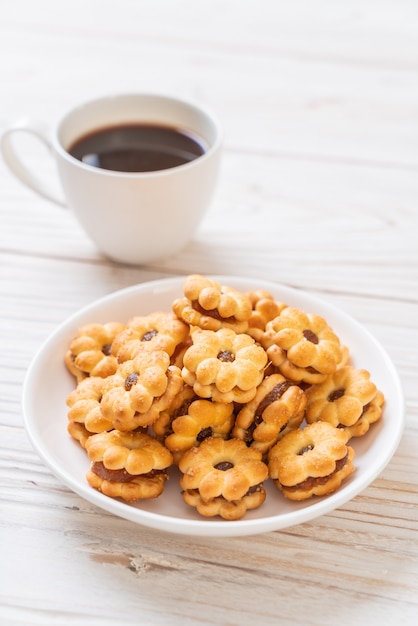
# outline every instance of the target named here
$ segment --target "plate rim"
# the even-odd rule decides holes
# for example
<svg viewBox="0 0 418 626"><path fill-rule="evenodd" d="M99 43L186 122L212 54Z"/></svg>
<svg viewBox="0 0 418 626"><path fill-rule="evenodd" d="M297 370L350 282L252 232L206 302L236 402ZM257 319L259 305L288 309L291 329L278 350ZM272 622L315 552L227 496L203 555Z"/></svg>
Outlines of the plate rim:
<svg viewBox="0 0 418 626"><path fill-rule="evenodd" d="M405 426L405 399L399 375L393 362L386 350L370 331L342 309L308 291L296 289L275 281L249 277L214 274L205 275L219 282L240 288L240 283L248 291L248 283L253 281L255 289L275 289L289 296L296 295L313 304L326 309L368 337L371 342L384 359L384 368L389 368L391 372L398 406L400 413L395 434L380 463L366 473L362 479L350 482L337 491L298 511L297 519L293 520L295 512L291 511L265 517L230 521L214 519L184 519L136 508L126 503L106 496L86 485L80 485L79 480L55 464L37 435L36 426L31 418L32 409L29 405L30 392L36 377L36 367L51 345L63 332L67 332L73 324L75 330L78 320L111 302L115 302L142 292L155 294L176 286L182 287L185 275L147 281L116 290L90 302L72 313L53 330L37 350L27 370L24 380L22 394L22 403L24 427L34 449L53 474L71 490L83 498L101 509L117 516L154 529L184 535L225 537L250 535L279 530L306 522L326 514L340 507L358 495L378 477L391 459L399 445Z"/></svg>

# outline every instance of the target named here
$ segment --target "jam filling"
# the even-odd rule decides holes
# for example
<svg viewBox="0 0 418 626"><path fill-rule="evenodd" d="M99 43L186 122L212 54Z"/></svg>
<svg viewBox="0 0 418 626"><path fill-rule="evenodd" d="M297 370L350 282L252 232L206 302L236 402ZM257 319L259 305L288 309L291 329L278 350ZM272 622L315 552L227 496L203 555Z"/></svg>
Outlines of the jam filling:
<svg viewBox="0 0 418 626"><path fill-rule="evenodd" d="M225 350L218 352L217 358L221 361L224 362L234 362L235 360L235 355L229 351Z"/></svg>
<svg viewBox="0 0 418 626"><path fill-rule="evenodd" d="M262 415L268 406L282 397L285 392L294 384L289 381L285 381L274 386L272 390L267 394L257 407L253 421L247 430L244 439L247 445L253 441L253 433L256 428L263 420ZM285 428L287 424L284 424L281 430Z"/></svg>
<svg viewBox="0 0 418 626"><path fill-rule="evenodd" d="M186 349L193 344L190 338L189 339L177 345L171 357L170 362L171 365L176 364L176 362L179 356L182 352L182 351Z"/></svg>
<svg viewBox="0 0 418 626"><path fill-rule="evenodd" d="M222 461L213 466L215 467L214 468L222 471L226 471L234 467L234 464L228 461Z"/></svg>
<svg viewBox="0 0 418 626"><path fill-rule="evenodd" d="M263 483L259 483L250 487L246 493L245 492L244 497L248 496L256 492L260 492L263 487Z"/></svg>
<svg viewBox="0 0 418 626"><path fill-rule="evenodd" d="M211 427L205 427L207 428L203 428L198 434L196 438L197 442L201 443L204 440L212 436L213 435L213 431Z"/></svg>
<svg viewBox="0 0 418 626"><path fill-rule="evenodd" d="M260 492L263 488L263 483L259 483L250 487L244 495L243 498L257 492ZM200 494L198 489L191 489L187 491L189 494L198 496ZM225 500L223 496L218 496L218 498Z"/></svg>
<svg viewBox="0 0 418 626"><path fill-rule="evenodd" d="M124 385L126 391L130 391L131 388L137 383L138 379L138 374L134 372L130 374L129 374L125 380Z"/></svg>
<svg viewBox="0 0 418 626"><path fill-rule="evenodd" d="M209 310L205 309L200 305L198 301L194 300L196 301L192 301L192 308L201 314L212 318L217 320L224 321L231 321L231 322L235 320L235 318L231 316L226 318L220 315L218 310L216 309Z"/></svg>
<svg viewBox="0 0 418 626"><path fill-rule="evenodd" d="M326 484L330 479L334 475L342 469L346 463L348 459L348 453L341 459L336 461L336 466L333 472L326 476L320 477L309 477L305 480L293 486L284 486L287 491L308 490L315 486L320 485Z"/></svg>
<svg viewBox="0 0 418 626"><path fill-rule="evenodd" d="M183 401L182 405L174 411L171 415L171 419L173 420L177 418L177 417L184 416L188 414L188 410L190 406L197 398L197 396L194 396L194 397Z"/></svg>
<svg viewBox="0 0 418 626"><path fill-rule="evenodd" d="M364 404L361 414L354 424L353 424L350 426L356 425L361 418L365 416L367 412L370 408L372 405L371 403L367 403L365 406ZM341 423L338 423L337 428L343 429L347 427L348 426Z"/></svg>
<svg viewBox="0 0 418 626"><path fill-rule="evenodd" d="M332 402L334 402L343 396L344 396L345 392L345 390L341 388L342 389L336 389L331 392L328 396L327 400L331 403Z"/></svg>
<svg viewBox="0 0 418 626"><path fill-rule="evenodd" d="M288 389L294 385L289 381L285 381L276 385L264 398L260 403L257 408L255 415L257 416L262 415L266 408L271 404L281 398Z"/></svg>
<svg viewBox="0 0 418 626"><path fill-rule="evenodd" d="M307 329L303 331L303 335L307 341L309 341L314 344L318 344L319 342L318 336L311 330L309 329Z"/></svg>
<svg viewBox="0 0 418 626"><path fill-rule="evenodd" d="M363 406L363 409L360 417L364 416L367 412L369 409L371 405L371 403L367 403L367 404Z"/></svg>
<svg viewBox="0 0 418 626"><path fill-rule="evenodd" d="M253 435L254 431L256 428L263 420L261 415L257 415L253 420L251 424L248 428L245 433L244 439L248 447L252 442L253 440Z"/></svg>
<svg viewBox="0 0 418 626"><path fill-rule="evenodd" d="M145 333L141 339L142 343L143 342L149 341L158 334L158 331L154 329L151 330Z"/></svg>
<svg viewBox="0 0 418 626"><path fill-rule="evenodd" d="M299 450L298 455L302 455L309 451L313 449L314 446L312 445L308 445Z"/></svg>
<svg viewBox="0 0 418 626"><path fill-rule="evenodd" d="M96 475L105 480L116 482L120 483L129 482L137 478L152 478L159 474L165 473L165 470L151 470L150 472L138 475L133 475L127 472L124 468L115 470L109 469L104 466L103 462L99 461L93 463L91 469Z"/></svg>
<svg viewBox="0 0 418 626"><path fill-rule="evenodd" d="M112 347L110 343L107 344L106 344L102 347L102 351L105 356L110 356L111 354L111 347Z"/></svg>
<svg viewBox="0 0 418 626"><path fill-rule="evenodd" d="M187 400L184 400L180 407L173 411L170 416L170 420L167 426L165 434L166 438L169 435L173 434L174 431L172 427L172 423L176 418L184 416L188 414L188 410L190 406L199 396L195 396Z"/></svg>

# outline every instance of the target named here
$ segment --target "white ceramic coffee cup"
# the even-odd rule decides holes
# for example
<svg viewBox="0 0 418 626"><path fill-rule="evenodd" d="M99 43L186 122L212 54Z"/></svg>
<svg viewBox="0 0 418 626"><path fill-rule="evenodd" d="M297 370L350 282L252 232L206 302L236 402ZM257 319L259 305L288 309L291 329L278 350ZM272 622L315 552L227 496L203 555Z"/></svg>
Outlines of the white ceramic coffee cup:
<svg viewBox="0 0 418 626"><path fill-rule="evenodd" d="M221 128L216 118L199 105L170 96L150 94L124 94L100 98L75 107L63 117L52 132L45 132L43 124L29 120L21 121L6 129L2 136L1 147L4 160L14 174L34 191L57 204L70 207L85 231L103 254L116 261L131 264L142 264L169 256L181 250L193 236L211 201L219 172L222 138ZM167 169L148 172L122 172L103 169L86 164L69 154L68 149L77 139L90 132L112 126L131 123L149 123L175 127L199 136L205 145L205 153L190 162ZM19 154L14 137L19 132L27 132L36 136L49 148L56 163L64 199L58 198L34 172L30 171Z"/></svg>

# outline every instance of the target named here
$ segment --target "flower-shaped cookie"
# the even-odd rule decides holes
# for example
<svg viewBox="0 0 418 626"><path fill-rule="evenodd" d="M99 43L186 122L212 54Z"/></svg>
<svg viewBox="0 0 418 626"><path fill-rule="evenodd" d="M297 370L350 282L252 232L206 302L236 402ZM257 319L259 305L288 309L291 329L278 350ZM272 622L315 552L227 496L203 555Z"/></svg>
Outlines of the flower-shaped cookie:
<svg viewBox="0 0 418 626"><path fill-rule="evenodd" d="M232 402L227 404L199 398L195 398L183 411L176 411L174 419L171 422L171 432L166 437L164 441L165 446L173 453L174 457L178 460L183 453L193 447L200 445L202 441L210 437L221 437L225 439L229 436L234 422L234 405Z"/></svg>
<svg viewBox="0 0 418 626"><path fill-rule="evenodd" d="M78 331L71 343L65 357L65 363L68 369L79 381L88 376L95 376L106 377L115 373L117 366L117 361L111 352L112 343L115 337L125 328L124 324L117 322L110 322L105 324L93 323L82 326Z"/></svg>
<svg viewBox="0 0 418 626"><path fill-rule="evenodd" d="M259 450L264 454L282 437L288 432L299 427L303 420L306 403L306 394L300 387L284 378L281 374L274 374L265 378L258 388L254 399L242 407L237 416L232 433L233 437L244 440L246 444Z"/></svg>
<svg viewBox="0 0 418 626"><path fill-rule="evenodd" d="M203 398L211 398L215 401L226 402L249 402L255 395L256 389L263 379L263 370L267 363L267 356L265 350L260 346L248 335L243 333L237 334L232 329L222 328L217 331L206 331L195 327L191 332L193 345L184 353L182 375L185 382L192 387L197 395Z"/></svg>
<svg viewBox="0 0 418 626"><path fill-rule="evenodd" d="M245 293L250 299L252 306L252 312L248 324L248 328L246 332L252 336L256 341L260 341L266 328L266 324L278 316L287 305L283 303L276 301L268 291L264 290L260 290Z"/></svg>
<svg viewBox="0 0 418 626"><path fill-rule="evenodd" d="M177 316L191 326L197 326L205 330L217 330L221 328L229 328L239 332L245 332L248 326L248 321L251 315L252 309L251 301L246 295L231 287L222 285L216 281L200 275L189 275L184 282L184 297L173 301L173 310Z"/></svg>
<svg viewBox="0 0 418 626"><path fill-rule="evenodd" d="M340 368L322 383L311 387L306 392L308 401L306 416L307 422L311 423L319 420L328 422L337 427L347 429L350 436L360 436L369 430L370 424L375 422L381 417L384 398L382 393L377 390L376 386L370 379L370 374L367 370L354 368L348 365Z"/></svg>
<svg viewBox="0 0 418 626"><path fill-rule="evenodd" d="M327 376L334 373L342 358L342 353L339 339L324 319L319 315L307 313L294 307L285 307L275 319L267 323L265 332L261 342L265 349L270 360L286 378L311 384L317 384L325 380Z"/></svg>
<svg viewBox="0 0 418 626"><path fill-rule="evenodd" d="M344 427L346 431L349 435L349 437L358 437L364 435L369 429L372 424L376 422L382 417L385 400L384 394L379 390L377 390L376 394L372 401L365 406L361 417L351 426Z"/></svg>
<svg viewBox="0 0 418 626"><path fill-rule="evenodd" d="M96 377L85 378L78 383L76 388L67 396L66 403L69 408L68 415L68 430L71 435L80 442L83 447L87 437L93 433L98 433L109 430L113 428L112 422L104 416L101 410L101 401L106 383L106 378Z"/></svg>
<svg viewBox="0 0 418 626"><path fill-rule="evenodd" d="M206 517L214 517L218 516L226 520L231 521L240 519L245 515L247 511L260 507L266 499L266 492L262 484L250 489L245 496L238 500L228 501L222 496L206 500L201 497L198 490L191 490L183 491L182 495L184 502L190 506L195 508L200 515Z"/></svg>
<svg viewBox="0 0 418 626"><path fill-rule="evenodd" d="M113 429L113 431L91 436L86 443L87 454L91 462L91 466L87 474L89 484L110 497L120 497L125 500L132 501L145 498L154 498L161 494L165 483L168 477L166 470L172 463L172 455L162 444L147 434L140 432L121 432Z"/></svg>
<svg viewBox="0 0 418 626"><path fill-rule="evenodd" d="M140 426L147 426L157 419L161 411L167 408L175 395L181 390L183 383L180 369L175 366L169 366L170 358L165 351L142 351L134 359L120 364L116 373L108 378L101 403L102 414L113 424L114 429L125 431L133 430Z"/></svg>
<svg viewBox="0 0 418 626"><path fill-rule="evenodd" d="M165 350L171 357L179 345L186 341L189 334L189 327L171 312L156 312L143 316L136 316L129 321L127 328L117 335L112 345L112 353L120 363L134 358L142 351L146 349L151 350Z"/></svg>
<svg viewBox="0 0 418 626"><path fill-rule="evenodd" d="M199 513L203 515L220 515L228 519L239 519L250 506L258 506L265 500L265 493L261 483L268 477L268 469L266 464L262 462L260 452L254 449L248 448L243 441L235 439L225 440L219 437L211 437L203 441L198 447L194 447L184 453L179 462L179 468L182 473L180 484L183 490L183 497L186 503L196 507ZM232 506L224 506L232 502Z"/></svg>
<svg viewBox="0 0 418 626"><path fill-rule="evenodd" d="M85 428L84 424L73 421L69 421L67 428L68 432L72 437L75 440L85 449L87 440L92 434Z"/></svg>
<svg viewBox="0 0 418 626"><path fill-rule="evenodd" d="M173 432L172 427L173 420L180 416L187 414L188 408L192 402L198 398L193 389L193 388L186 384L185 383L179 393L175 395L170 403L165 410L164 409L152 425L152 430L159 441L163 442L167 436Z"/></svg>
<svg viewBox="0 0 418 626"><path fill-rule="evenodd" d="M346 445L349 436L344 430L336 428L327 422L318 421L307 426L303 429L297 429L285 435L268 453L268 460L269 474L277 488L288 498L292 500L304 500L314 495L323 496L336 490L344 479L354 471L353 461L354 455L353 449Z"/></svg>

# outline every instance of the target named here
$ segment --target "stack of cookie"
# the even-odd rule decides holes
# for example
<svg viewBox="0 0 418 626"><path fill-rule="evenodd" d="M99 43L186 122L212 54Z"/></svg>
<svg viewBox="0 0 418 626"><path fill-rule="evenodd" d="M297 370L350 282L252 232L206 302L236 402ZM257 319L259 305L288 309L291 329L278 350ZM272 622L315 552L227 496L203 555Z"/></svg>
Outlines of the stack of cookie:
<svg viewBox="0 0 418 626"><path fill-rule="evenodd" d="M184 282L183 295L172 303L172 310L135 317L126 323L90 324L79 329L65 356L65 363L76 380L76 387L68 396L68 432L85 448L91 463L87 478L90 485L107 495L130 501L158 496L163 492L170 465L176 465L180 473L180 491L184 501L206 517L220 516L224 519L240 519L248 510L260 507L266 498L264 482L270 478L285 497L296 500L325 495L337 489L354 470L354 452L348 440L364 435L381 416L384 397L371 380L369 372L351 367L349 351L322 317L276 301L271 294L263 290L244 293L201 275L189 275Z"/></svg>

